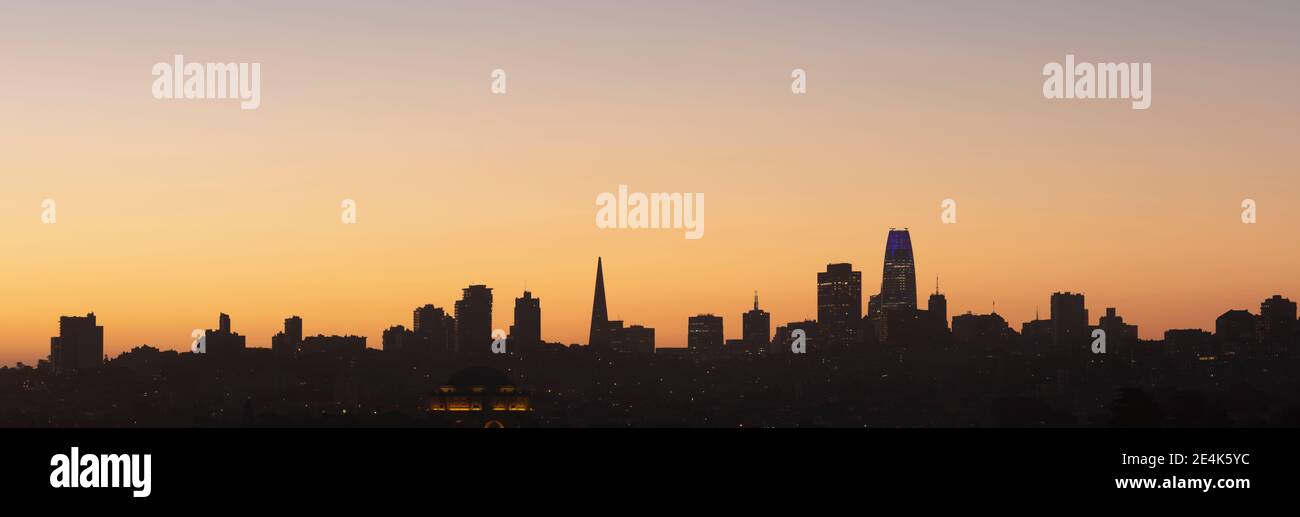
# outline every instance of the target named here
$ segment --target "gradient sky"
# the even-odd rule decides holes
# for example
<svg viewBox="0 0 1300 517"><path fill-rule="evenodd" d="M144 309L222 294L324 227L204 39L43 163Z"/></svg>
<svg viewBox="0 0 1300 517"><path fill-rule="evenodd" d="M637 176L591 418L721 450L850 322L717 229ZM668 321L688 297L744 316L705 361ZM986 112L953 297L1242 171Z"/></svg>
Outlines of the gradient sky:
<svg viewBox="0 0 1300 517"><path fill-rule="evenodd" d="M484 282L496 290L494 327L507 328L524 285L541 298L545 339L586 342L596 256L604 256L610 317L655 327L659 346L685 346L686 317L704 311L724 315L727 337L739 337L739 318L757 289L775 324L815 317L815 274L831 262L850 262L863 272L864 296L878 290L885 237L890 226L911 227L922 299L938 274L953 314L997 308L1017 329L1058 290L1084 291L1094 320L1110 305L1152 339L1168 328L1209 327L1226 308L1251 308L1273 293L1300 298L1297 145L1300 128L1300 4L1293 2L779 2L597 1L326 2L7 1L0 11L0 364L45 357L60 315L97 313L110 357L139 344L187 349L192 328L215 328L218 312L228 312L251 346L266 346L286 315L303 316L306 334L356 333L378 348L384 327L410 323L412 308L429 302L449 309L465 285ZM194 61L262 62L262 109L243 112L235 101L153 100L150 67L179 53ZM1152 62L1153 107L1134 112L1125 101L1044 100L1041 68L1068 53L1084 61ZM679 230L598 230L594 197L621 184L637 191L706 193L706 235L687 241ZM498 67L509 73L509 94L490 95L490 73ZM958 200L958 225L940 225L940 200ZM358 225L339 224L340 200L359 204ZM790 70L808 72L808 95L790 94ZM1243 198L1259 202L1259 223L1240 223ZM58 224L41 225L41 200L58 202Z"/></svg>

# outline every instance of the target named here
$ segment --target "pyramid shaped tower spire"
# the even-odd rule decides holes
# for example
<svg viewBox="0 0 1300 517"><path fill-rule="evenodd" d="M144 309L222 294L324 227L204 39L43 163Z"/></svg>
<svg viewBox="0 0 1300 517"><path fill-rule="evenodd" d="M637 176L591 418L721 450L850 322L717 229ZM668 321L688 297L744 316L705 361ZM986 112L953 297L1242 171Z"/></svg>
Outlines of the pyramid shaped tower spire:
<svg viewBox="0 0 1300 517"><path fill-rule="evenodd" d="M608 323L608 316L603 275L603 268L602 259L598 257L594 297L589 339L588 345L602 345L606 344L604 331Z"/></svg>

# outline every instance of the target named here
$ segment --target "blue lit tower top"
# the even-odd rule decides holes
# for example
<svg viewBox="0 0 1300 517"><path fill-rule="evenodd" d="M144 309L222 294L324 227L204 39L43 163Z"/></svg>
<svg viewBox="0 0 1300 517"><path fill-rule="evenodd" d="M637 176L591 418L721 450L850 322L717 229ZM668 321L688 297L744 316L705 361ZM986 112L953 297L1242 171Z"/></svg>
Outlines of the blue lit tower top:
<svg viewBox="0 0 1300 517"><path fill-rule="evenodd" d="M913 251L908 230L891 229L888 235L883 267L880 306L885 310L909 309L914 311L917 307L915 268Z"/></svg>

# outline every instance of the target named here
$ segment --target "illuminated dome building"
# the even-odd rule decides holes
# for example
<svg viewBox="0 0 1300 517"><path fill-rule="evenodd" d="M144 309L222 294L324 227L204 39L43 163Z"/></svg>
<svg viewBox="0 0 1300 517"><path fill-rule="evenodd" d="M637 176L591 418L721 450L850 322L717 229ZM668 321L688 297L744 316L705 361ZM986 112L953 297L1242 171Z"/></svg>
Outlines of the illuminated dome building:
<svg viewBox="0 0 1300 517"><path fill-rule="evenodd" d="M445 416L451 425L461 427L517 427L527 425L530 420L529 416L532 410L529 394L515 385L500 371L485 367L471 367L453 374L444 385L440 386L432 396L428 408L432 414Z"/></svg>

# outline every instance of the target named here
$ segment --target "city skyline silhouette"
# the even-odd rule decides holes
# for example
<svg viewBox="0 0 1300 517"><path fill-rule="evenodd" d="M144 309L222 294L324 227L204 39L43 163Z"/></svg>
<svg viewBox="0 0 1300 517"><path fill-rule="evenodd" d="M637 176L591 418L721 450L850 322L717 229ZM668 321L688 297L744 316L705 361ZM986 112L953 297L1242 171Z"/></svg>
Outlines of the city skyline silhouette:
<svg viewBox="0 0 1300 517"><path fill-rule="evenodd" d="M525 289L514 305L515 320L507 324L493 318L493 289L485 285L470 285L462 290L462 298L446 311L431 303L415 309L409 330L401 324L385 328L379 345L367 343L366 332L312 336L319 344L331 339L350 341L336 346L385 349L391 341L399 344L414 339L428 340L429 329L436 327L438 347L487 354L496 330L509 328L508 339L517 346L534 346L543 343L565 346L595 346L595 349L617 349L627 346L625 332L647 329L641 325L624 328L624 321L609 318L603 257L597 257L588 341L570 343L547 341L542 324L542 296ZM868 346L874 339L862 333L884 333L879 329L863 329L868 319L887 320L885 312L935 320L947 331L959 317L971 321L993 317L1014 334L1029 334L1036 325L1050 321L1037 313L1018 327L997 313L995 304L988 313L949 313L947 295L939 289L938 280L925 308L918 306L915 261L909 229L890 229L886 240L880 286L876 294L862 292L861 273L850 263L828 263L825 271L817 273L817 318L802 320L816 323L823 339L858 346ZM1052 291L1050 302L1051 315L1059 312L1058 301L1072 303L1079 328L1106 328L1107 318L1126 327L1116 336L1138 342L1140 323L1120 317L1116 307L1105 307L1105 314L1090 321L1084 292ZM736 323L749 323L750 312L737 315L718 314L714 338L719 349L726 345L754 347L752 332ZM96 315L92 310L84 316L60 316L60 335L65 327L90 329L72 332L79 338L90 331L98 342L96 355L77 350L81 362L94 362L103 356L104 326L96 326ZM297 353L305 341L302 318L296 314L285 316L284 329L268 339L269 346L255 347ZM216 329L204 330L205 345L218 349L248 348L247 337L233 332L230 316L222 312ZM1216 320L1242 313L1263 319L1271 304L1291 304L1286 332L1289 340L1293 326L1300 337L1300 323L1296 322L1294 303L1278 293L1262 301L1256 316L1249 309L1228 308ZM684 346L659 346L653 326L638 342L652 349L691 349L696 317L715 315L707 310L684 315L691 320ZM763 312L763 335L772 337L760 346L764 348L789 337L772 335L772 316L759 308L759 292L754 292L753 311ZM52 337L51 352L44 358L53 361L62 346ZM1167 339L1170 332L1205 330L1197 328L1164 329L1160 336ZM778 324L777 329L797 329L798 319ZM725 321L732 321L731 332L725 332Z"/></svg>
<svg viewBox="0 0 1300 517"><path fill-rule="evenodd" d="M845 327L856 327L858 320L884 308L909 309L917 309L918 286L915 277L913 250L908 229L891 229L885 244L884 261L884 272L881 276L881 284L878 294L867 296L861 291L861 277L857 277L858 286L854 294L844 301L846 313L840 318L850 318L854 323ZM610 321L604 284L603 257L597 257L597 269L595 269L595 295L591 306L590 331L588 338L582 342L551 342L571 346L589 346L594 343L602 347L609 338L606 334L616 330L605 329ZM485 349L490 342L489 334L496 329L513 329L516 325L516 321L506 322L495 320L495 311L490 304L492 287L471 285L462 291L468 292L480 288L486 288L486 321L477 322L477 333L482 335L473 347ZM934 296L940 296L939 303L943 304L943 322L948 326L956 316L981 316L1001 316L997 313L996 301L992 301L989 312L982 313L967 309L965 313L948 313L948 296L939 290L939 278L935 277L935 293L930 301L931 306L936 303ZM723 335L723 339L745 338L744 334L736 332L744 314L731 314L719 313L714 310L699 310L695 313L686 308L682 318L688 318L694 314L717 313L726 321L733 321L734 326L728 327L729 331ZM541 327L539 300L543 299L541 292L537 292L537 297L533 297L534 291L524 290L522 294L538 307L534 308L538 313L536 336L530 336L529 341L546 342L545 327ZM276 348L276 340L286 334L282 331L268 338L253 340L251 346L258 348ZM823 283L822 278L835 268L841 268L845 275L852 271L854 275L859 275L858 271L853 271L853 264L842 262L842 264L828 264L828 270L818 274L818 284ZM296 314L286 314L286 330L289 329L289 320L296 320L296 340L301 343L303 338L302 319ZM802 318L803 321L827 321L828 314L825 307L810 308L809 312L815 314L816 318ZM1031 325L1040 320L1040 313L1035 310L1035 317L1021 322L1021 326L1015 326L1013 321L1006 321L1014 331L1021 331L1025 325ZM226 334L230 333L230 317L225 313L220 313L221 321L217 331ZM683 335L680 340L669 339L669 343L681 343L667 346L660 344L659 348L689 348L688 340ZM374 334L373 331L360 331L352 330L345 334L365 339ZM1176 327L1157 331L1161 338L1147 340L1160 340L1168 330L1197 329L1204 330L1204 327ZM1244 311L1251 312L1251 307L1231 307L1223 309L1228 313ZM447 317L451 325L455 325L456 318L452 317L451 305L460 305L459 301L455 304L448 304ZM412 331L420 328L420 309L416 308L416 320L412 326ZM369 340L368 348L381 348L375 340ZM1110 317L1115 317L1115 307L1105 307ZM162 349L176 349L183 352L187 347L169 347L162 344ZM158 346L152 343L137 343L126 348L138 346ZM758 291L754 291L754 309L758 309L757 304ZM424 308L433 308L442 311L433 304L426 304ZM801 318L789 318L789 322L796 322ZM1287 298L1280 294L1272 294L1269 296ZM95 310L88 310L87 314L94 316ZM616 321L620 331L623 321ZM845 333L851 334L858 330L845 330ZM103 330L100 330L100 339L103 339ZM32 361L15 361L19 364ZM62 317L74 317L62 313ZM502 307L503 312L511 308ZM1069 292L1053 290L1049 292ZM38 359L48 359L49 355ZM1079 296L1084 296L1083 292L1079 292ZM824 296L819 293L819 300ZM240 348L247 347L240 343ZM242 342L248 338L241 337ZM256 345L264 342L264 346ZM661 340L664 334L659 334ZM221 342L216 345L221 348ZM1134 319L1127 322L1134 323Z"/></svg>
<svg viewBox="0 0 1300 517"><path fill-rule="evenodd" d="M1084 293L1053 291L1048 314L1014 328L998 312L949 314L946 294L936 285L923 308L917 301L915 250L909 229L890 229L882 256L879 293L864 292L861 272L848 263L832 263L816 274L817 319L773 321L755 291L750 309L738 317L701 312L688 317L687 347L658 347L656 328L609 317L615 275L607 275L604 257L597 257L591 301L590 341L584 345L550 342L542 331L546 298L527 291L514 300L515 319L504 334L493 320L494 288L480 284L466 286L452 311L429 303L411 310L409 322L388 327L377 350L363 336L312 334L310 321L296 315L286 317L270 348L250 347L231 316L221 312L214 329L196 330L191 351L178 353L142 344L110 358L104 349L105 323L94 314L59 317L59 334L50 339L49 356L33 366L0 367L0 395L13 403L0 410L0 426L317 426L440 427L806 426L1003 427L1038 426L1163 427L1300 426L1300 398L1295 390L1300 364L1300 325L1295 302L1276 294L1262 301L1258 311L1226 310L1211 329L1169 329L1160 341L1139 339L1140 325L1113 307L1090 309Z"/></svg>

